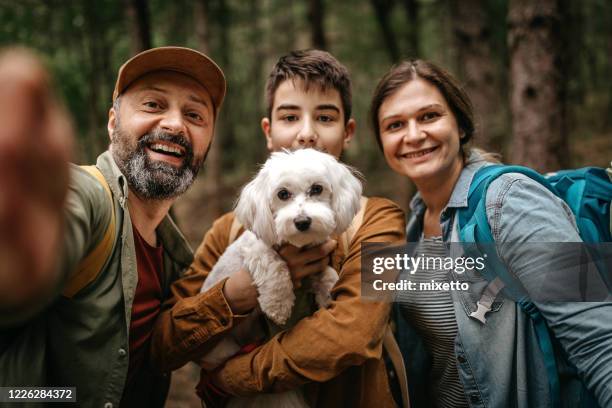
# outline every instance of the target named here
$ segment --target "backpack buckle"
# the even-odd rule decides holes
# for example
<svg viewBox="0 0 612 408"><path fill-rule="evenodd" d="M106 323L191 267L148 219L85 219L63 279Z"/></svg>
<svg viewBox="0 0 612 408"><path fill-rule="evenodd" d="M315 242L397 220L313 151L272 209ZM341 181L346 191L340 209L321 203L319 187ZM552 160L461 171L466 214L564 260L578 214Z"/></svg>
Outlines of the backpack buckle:
<svg viewBox="0 0 612 408"><path fill-rule="evenodd" d="M479 301L477 303L477 309L475 312L471 312L469 316L479 321L483 324L485 324L486 323L486 319L485 314L491 311L491 307L484 304Z"/></svg>

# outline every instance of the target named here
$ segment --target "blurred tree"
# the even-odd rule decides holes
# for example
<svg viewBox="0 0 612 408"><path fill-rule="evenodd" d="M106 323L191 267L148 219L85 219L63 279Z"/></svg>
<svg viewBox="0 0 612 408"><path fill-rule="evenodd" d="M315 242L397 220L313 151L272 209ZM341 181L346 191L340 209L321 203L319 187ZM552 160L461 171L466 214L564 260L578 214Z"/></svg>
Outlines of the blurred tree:
<svg viewBox="0 0 612 408"><path fill-rule="evenodd" d="M475 108L477 127L477 136L476 143L485 150L502 151L505 122L503 95L500 91L500 71L492 52L492 42L490 25L493 23L490 19L487 12L487 5L485 0L451 0L451 8L457 65L457 74L464 84L470 96Z"/></svg>
<svg viewBox="0 0 612 408"><path fill-rule="evenodd" d="M421 53L419 39L419 5L417 0L403 0L403 4L405 11L408 24L408 54L412 59L420 58Z"/></svg>
<svg viewBox="0 0 612 408"><path fill-rule="evenodd" d="M125 9L130 21L130 27L132 43L132 56L144 50L151 48L150 18L149 13L148 0L125 0Z"/></svg>
<svg viewBox="0 0 612 408"><path fill-rule="evenodd" d="M324 26L325 15L324 0L308 0L308 18L311 29L312 47L323 50L327 49L327 44Z"/></svg>
<svg viewBox="0 0 612 408"><path fill-rule="evenodd" d="M511 93L510 107L512 114L513 132L511 161L532 167L540 171L549 171L568 166L568 150L567 131L565 123L564 77L561 62L561 12L557 0L544 0L537 2L526 0L510 0L508 13L509 33Z"/></svg>
<svg viewBox="0 0 612 408"><path fill-rule="evenodd" d="M394 4L393 0L371 0L371 4L374 10L377 21L391 62L396 63L400 60L400 51L397 38L392 25L390 19Z"/></svg>

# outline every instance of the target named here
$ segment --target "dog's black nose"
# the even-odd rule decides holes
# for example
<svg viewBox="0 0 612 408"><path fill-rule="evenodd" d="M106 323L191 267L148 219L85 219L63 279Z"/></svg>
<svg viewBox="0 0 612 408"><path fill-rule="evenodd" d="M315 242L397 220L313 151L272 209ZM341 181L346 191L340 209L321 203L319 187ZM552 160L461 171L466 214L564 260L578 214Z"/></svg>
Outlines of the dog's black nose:
<svg viewBox="0 0 612 408"><path fill-rule="evenodd" d="M299 217L294 220L294 223L297 229L302 232L308 230L311 224L312 220L310 217Z"/></svg>

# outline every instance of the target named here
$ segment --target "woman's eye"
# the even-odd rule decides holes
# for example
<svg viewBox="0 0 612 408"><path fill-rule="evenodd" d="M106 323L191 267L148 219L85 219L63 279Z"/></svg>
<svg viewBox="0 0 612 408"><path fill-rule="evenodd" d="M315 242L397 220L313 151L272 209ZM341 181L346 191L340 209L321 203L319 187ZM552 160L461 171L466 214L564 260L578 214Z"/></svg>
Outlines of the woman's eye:
<svg viewBox="0 0 612 408"><path fill-rule="evenodd" d="M441 115L437 112L425 112L421 117L421 119L424 121L428 121L436 118Z"/></svg>
<svg viewBox="0 0 612 408"><path fill-rule="evenodd" d="M319 195L322 193L323 189L323 188L321 185L315 184L311 186L309 193L312 196Z"/></svg>
<svg viewBox="0 0 612 408"><path fill-rule="evenodd" d="M284 201L288 200L291 196L291 193L286 189L280 189L282 190L278 191L277 196L280 200Z"/></svg>

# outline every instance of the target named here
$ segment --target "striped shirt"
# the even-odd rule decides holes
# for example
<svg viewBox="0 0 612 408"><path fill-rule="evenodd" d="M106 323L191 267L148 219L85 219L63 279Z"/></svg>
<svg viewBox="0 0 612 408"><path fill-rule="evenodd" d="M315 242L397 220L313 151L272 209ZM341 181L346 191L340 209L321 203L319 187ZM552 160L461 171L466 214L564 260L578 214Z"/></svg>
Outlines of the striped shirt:
<svg viewBox="0 0 612 408"><path fill-rule="evenodd" d="M406 273L402 274L402 279L408 279L415 283L415 290L405 291L399 294L397 300L400 304L401 311L404 316L415 328L424 340L426 347L432 356L432 366L429 381L429 393L433 406L440 407L464 407L468 406L458 372L454 351L454 342L457 335L457 323L450 293L446 291L428 290L418 290L421 283L429 283L433 280L440 282L450 282L448 271L420 267L412 274ZM449 256L446 246L440 237L422 239L416 249L415 256L432 257L445 257Z"/></svg>

